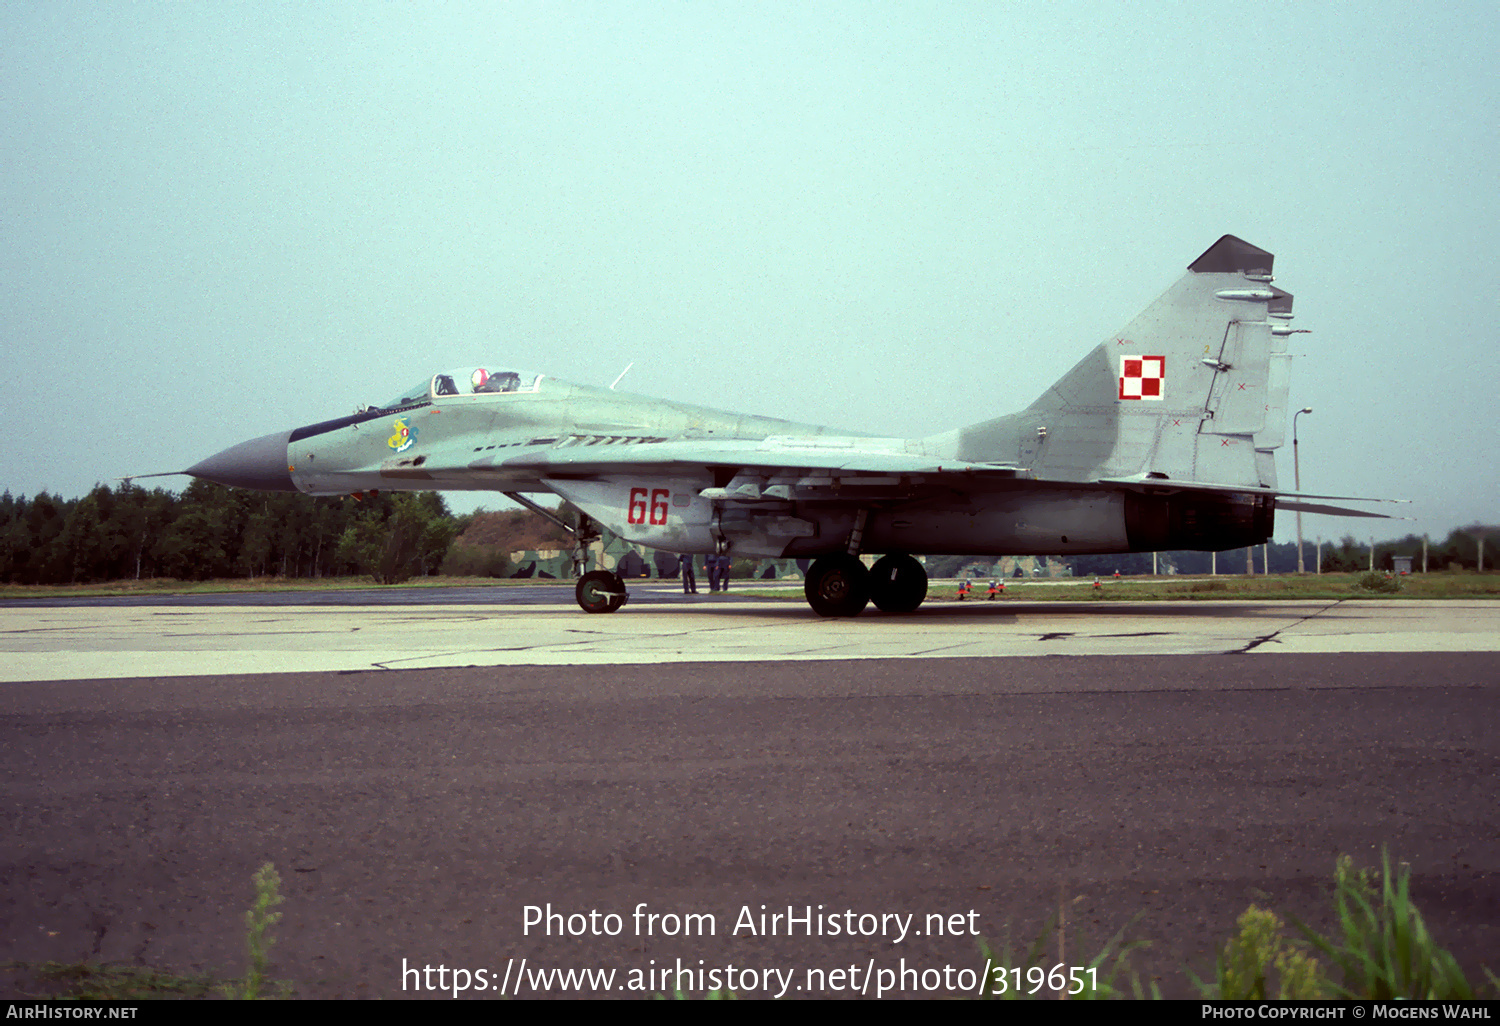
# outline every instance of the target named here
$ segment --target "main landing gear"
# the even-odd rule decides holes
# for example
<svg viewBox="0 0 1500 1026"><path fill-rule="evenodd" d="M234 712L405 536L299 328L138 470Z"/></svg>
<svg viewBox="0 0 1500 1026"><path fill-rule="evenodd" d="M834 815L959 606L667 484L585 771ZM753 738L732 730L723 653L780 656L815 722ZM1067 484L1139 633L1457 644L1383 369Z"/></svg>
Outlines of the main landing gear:
<svg viewBox="0 0 1500 1026"><path fill-rule="evenodd" d="M918 608L927 595L928 581L925 569L919 561L909 555L895 554L883 556L869 569L855 556L846 553L818 558L809 568L805 581L804 592L809 605L818 615L826 617L857 616L871 600L883 611L890 613L908 613Z"/></svg>
<svg viewBox="0 0 1500 1026"><path fill-rule="evenodd" d="M816 559L808 570L804 587L805 596L813 611L824 617L848 617L858 615L872 601L881 611L889 613L910 613L920 606L928 592L928 577L921 563L910 555L894 554L883 556L868 570L856 555L838 554ZM575 598L581 609L589 613L609 613L619 610L628 600L625 584L619 576L607 570L594 570L580 577L575 588Z"/></svg>
<svg viewBox="0 0 1500 1026"><path fill-rule="evenodd" d="M580 577L575 588L575 597L578 604L586 613L613 613L626 603L628 596L622 579L614 573L604 570L594 570Z"/></svg>

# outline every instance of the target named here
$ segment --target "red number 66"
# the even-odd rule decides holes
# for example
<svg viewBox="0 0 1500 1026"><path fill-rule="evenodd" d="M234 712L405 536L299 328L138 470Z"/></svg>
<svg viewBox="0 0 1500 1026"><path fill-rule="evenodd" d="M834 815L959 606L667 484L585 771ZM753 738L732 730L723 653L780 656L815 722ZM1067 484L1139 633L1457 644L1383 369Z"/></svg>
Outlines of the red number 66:
<svg viewBox="0 0 1500 1026"><path fill-rule="evenodd" d="M630 488L627 511L627 524L647 524L648 512L647 499L648 489L641 487ZM657 526L666 525L668 516L670 497L670 489L651 489L650 493L649 524Z"/></svg>

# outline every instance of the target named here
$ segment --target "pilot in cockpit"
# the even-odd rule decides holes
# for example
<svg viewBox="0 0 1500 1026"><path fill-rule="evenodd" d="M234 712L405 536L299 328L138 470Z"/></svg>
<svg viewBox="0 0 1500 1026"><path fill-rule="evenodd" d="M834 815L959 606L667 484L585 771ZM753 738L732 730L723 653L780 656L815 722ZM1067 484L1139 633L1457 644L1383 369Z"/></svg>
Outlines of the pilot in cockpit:
<svg viewBox="0 0 1500 1026"><path fill-rule="evenodd" d="M498 372L490 375L483 367L475 370L471 376L471 385L474 393L489 393L512 392L519 388L520 376L514 372Z"/></svg>

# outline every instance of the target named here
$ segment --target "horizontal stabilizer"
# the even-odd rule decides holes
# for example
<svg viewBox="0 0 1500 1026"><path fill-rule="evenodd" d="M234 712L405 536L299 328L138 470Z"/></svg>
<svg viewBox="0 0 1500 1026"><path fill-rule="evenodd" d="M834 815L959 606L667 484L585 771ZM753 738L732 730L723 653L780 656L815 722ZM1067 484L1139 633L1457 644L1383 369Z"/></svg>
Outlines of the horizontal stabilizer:
<svg viewBox="0 0 1500 1026"><path fill-rule="evenodd" d="M1299 512L1340 516L1391 519L1403 519L1387 514L1321 504L1282 500L1278 498L1276 507L1278 511Z"/></svg>
<svg viewBox="0 0 1500 1026"><path fill-rule="evenodd" d="M1290 508L1282 499L1314 499L1376 503L1408 503L1412 500L1318 494L1285 491L1271 488L1164 478L1133 476L1129 477L1100 479L1098 483L1126 486L1145 491L1172 491L1176 490L1233 492L1276 496L1278 500L1278 508Z"/></svg>

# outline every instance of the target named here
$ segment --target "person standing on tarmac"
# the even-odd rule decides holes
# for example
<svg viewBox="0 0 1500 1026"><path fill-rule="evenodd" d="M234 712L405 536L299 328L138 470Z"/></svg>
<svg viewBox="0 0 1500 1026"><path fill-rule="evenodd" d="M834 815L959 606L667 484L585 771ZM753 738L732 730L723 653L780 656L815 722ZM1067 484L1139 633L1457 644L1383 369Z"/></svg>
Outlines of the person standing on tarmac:
<svg viewBox="0 0 1500 1026"><path fill-rule="evenodd" d="M729 589L729 584L731 565L731 557L727 554L723 554L719 556L720 590L727 593Z"/></svg>
<svg viewBox="0 0 1500 1026"><path fill-rule="evenodd" d="M679 561L684 594L696 594L697 590L694 569L694 557L689 554L680 554Z"/></svg>

